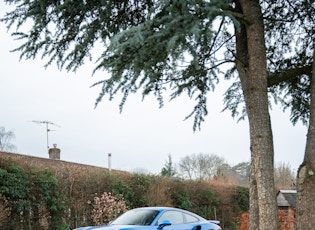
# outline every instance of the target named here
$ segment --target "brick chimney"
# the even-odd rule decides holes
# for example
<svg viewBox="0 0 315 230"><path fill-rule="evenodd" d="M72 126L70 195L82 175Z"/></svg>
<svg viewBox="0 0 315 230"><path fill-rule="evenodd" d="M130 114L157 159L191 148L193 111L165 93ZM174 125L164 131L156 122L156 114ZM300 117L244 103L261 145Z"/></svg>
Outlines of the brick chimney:
<svg viewBox="0 0 315 230"><path fill-rule="evenodd" d="M57 149L57 144L53 144L53 148L50 148L49 151L49 159L58 160L60 160L60 154L61 150L58 148Z"/></svg>

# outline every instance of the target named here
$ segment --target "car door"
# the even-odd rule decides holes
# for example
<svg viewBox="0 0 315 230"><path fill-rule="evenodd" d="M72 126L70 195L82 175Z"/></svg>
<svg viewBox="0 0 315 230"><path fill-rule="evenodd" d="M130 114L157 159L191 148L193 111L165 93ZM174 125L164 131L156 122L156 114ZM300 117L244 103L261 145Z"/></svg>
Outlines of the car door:
<svg viewBox="0 0 315 230"><path fill-rule="evenodd" d="M186 224L185 221L183 213L179 211L174 210L170 210L163 213L158 220L157 225L158 225L164 221L166 220L170 222L172 224L164 227L163 230L190 230L192 229L192 225L190 224Z"/></svg>

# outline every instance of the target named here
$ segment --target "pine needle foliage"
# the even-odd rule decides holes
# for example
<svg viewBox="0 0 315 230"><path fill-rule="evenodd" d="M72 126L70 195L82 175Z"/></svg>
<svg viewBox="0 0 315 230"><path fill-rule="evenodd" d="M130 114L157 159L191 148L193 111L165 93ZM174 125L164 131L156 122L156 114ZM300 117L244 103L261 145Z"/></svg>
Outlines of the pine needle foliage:
<svg viewBox="0 0 315 230"><path fill-rule="evenodd" d="M265 2L263 10L265 15L267 55L269 74L269 91L275 102L280 104L284 110L291 109L290 119L294 125L300 120L303 124L307 124L309 119L310 93L310 82L313 48L315 21L315 5L314 1L308 0L301 0L297 1L293 0L270 0Z"/></svg>
<svg viewBox="0 0 315 230"><path fill-rule="evenodd" d="M114 1L101 1L53 0L47 1L35 0L29 1L13 0L6 0L7 3L17 5L13 11L6 14L2 20L11 30L14 26L17 30L12 35L24 43L13 51L20 52L21 58L32 59L39 56L48 60L46 66L56 62L58 67L70 71L75 71L88 60L92 60L93 49L100 45L104 50L98 60L94 71L103 70L110 72L111 76L93 84L102 86L101 92L95 103L98 104L106 94L112 100L117 93L123 94L120 106L121 111L129 95L141 89L143 97L153 93L157 98L162 108L164 101L163 92L168 91L171 100L185 93L197 102L192 112L187 117L194 117L194 129L198 128L207 114L207 93L213 90L219 81L218 75L220 71L218 66L231 61L215 55L232 36L225 27L235 18L230 11L232 1L226 0L214 0L210 1L200 0L187 1L181 0L168 0L156 1L152 0ZM25 23L30 22L31 27L29 31L25 32ZM219 29L215 26L218 22L222 24Z"/></svg>
<svg viewBox="0 0 315 230"><path fill-rule="evenodd" d="M238 0L121 0L117 1L99 0L27 0L4 0L8 4L16 6L13 11L7 12L1 20L11 30L15 29L12 34L22 44L12 51L20 52L20 59L33 59L39 56L47 60L46 67L55 62L60 69L75 71L88 61L95 61L94 73L100 70L111 74L91 86L101 86L101 91L96 101L96 107L106 95L111 101L117 94L121 95L121 102L119 106L121 111L130 94L141 91L143 98L150 94L154 95L162 108L166 92L170 101L186 93L190 99L195 100L195 105L186 118L194 117L194 130L198 129L208 113L207 106L207 94L214 90L220 79L233 80L231 86L224 95L225 110L230 110L233 117L244 119L246 115L243 94L235 66L236 55L235 42L235 31L239 29L240 24L249 22L237 8ZM314 35L314 3L310 0L261 0L260 4L263 11L265 28L269 77L268 81L270 96L285 109L291 109L291 121L295 123L300 120L306 124L309 116L309 77L311 72L312 42ZM95 57L95 49L101 54Z"/></svg>

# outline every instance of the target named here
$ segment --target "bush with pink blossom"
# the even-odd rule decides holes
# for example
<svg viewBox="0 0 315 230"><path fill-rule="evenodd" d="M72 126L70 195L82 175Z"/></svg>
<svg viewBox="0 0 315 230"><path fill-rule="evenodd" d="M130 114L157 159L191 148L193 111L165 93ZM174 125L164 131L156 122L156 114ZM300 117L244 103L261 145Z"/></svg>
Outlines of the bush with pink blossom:
<svg viewBox="0 0 315 230"><path fill-rule="evenodd" d="M127 211L129 209L126 205L124 200L123 195L114 196L110 193L104 192L100 197L96 195L94 198L94 201L92 213L92 218L93 222L97 225L102 225L107 223L111 221L121 214Z"/></svg>

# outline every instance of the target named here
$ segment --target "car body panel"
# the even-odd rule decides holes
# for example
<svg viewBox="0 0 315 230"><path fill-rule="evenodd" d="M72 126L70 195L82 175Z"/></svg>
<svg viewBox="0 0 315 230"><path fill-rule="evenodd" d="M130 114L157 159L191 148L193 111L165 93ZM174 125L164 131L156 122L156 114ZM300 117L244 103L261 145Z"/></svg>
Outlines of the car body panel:
<svg viewBox="0 0 315 230"><path fill-rule="evenodd" d="M182 209L167 207L144 207L130 210L123 214L113 221L107 225L101 226L93 226L76 228L75 230L142 230L206 230L222 230L218 224L218 220L214 223L210 221L203 218L196 214Z"/></svg>

